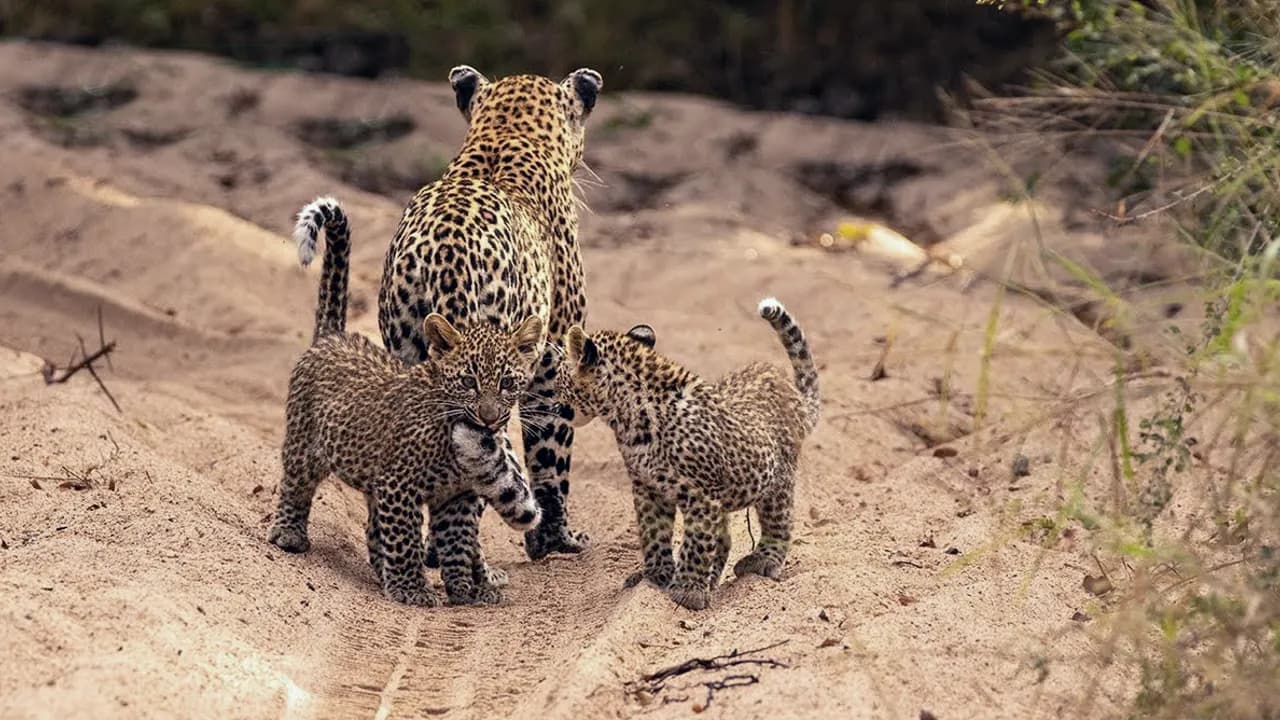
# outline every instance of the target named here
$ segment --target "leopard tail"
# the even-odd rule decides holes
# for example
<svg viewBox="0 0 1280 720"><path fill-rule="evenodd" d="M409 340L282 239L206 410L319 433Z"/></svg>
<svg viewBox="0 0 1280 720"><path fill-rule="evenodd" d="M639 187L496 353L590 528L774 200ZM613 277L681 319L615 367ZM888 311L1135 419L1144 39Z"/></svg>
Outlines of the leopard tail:
<svg viewBox="0 0 1280 720"><path fill-rule="evenodd" d="M313 343L326 334L344 332L348 297L350 242L350 229L346 215L338 201L330 197L321 197L306 205L297 215L293 237L297 245L300 263L305 267L313 260L316 254L320 229L325 231L326 244L319 290Z"/></svg>
<svg viewBox="0 0 1280 720"><path fill-rule="evenodd" d="M812 431L816 426L820 412L820 401L818 375L808 344L803 332L783 305L776 298L766 298L760 302L758 309L761 317L768 321L778 335L790 358L794 373L796 387L802 395L805 414L806 432Z"/></svg>

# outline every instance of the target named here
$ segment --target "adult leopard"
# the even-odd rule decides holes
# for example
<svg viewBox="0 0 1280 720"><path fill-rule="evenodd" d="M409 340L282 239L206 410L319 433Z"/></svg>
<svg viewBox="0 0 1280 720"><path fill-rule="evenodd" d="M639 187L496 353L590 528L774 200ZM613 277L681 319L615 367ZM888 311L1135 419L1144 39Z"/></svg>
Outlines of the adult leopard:
<svg viewBox="0 0 1280 720"><path fill-rule="evenodd" d="M525 534L525 551L532 560L554 553L578 553L586 547L587 535L568 528L566 510L573 437L572 410L558 403L553 383L557 363L552 350L570 326L583 324L587 312L583 273L577 234L578 224L572 177L582 160L585 121L593 109L603 82L600 73L583 67L558 83L542 76L518 75L491 81L469 66L458 66L448 74L458 106L469 126L462 148L438 180L420 189L407 207L386 257L379 297L379 326L386 346L408 363L424 362L431 355L431 344L423 334L423 320L434 311L464 332L476 323L490 323L507 333L529 314L541 318L545 329L534 374L520 405L526 468L542 513L541 525ZM506 445L506 414L484 412L485 398L477 398L482 410L468 421L501 434ZM473 494L455 501L473 506L472 513L455 508L449 515L477 524L482 504ZM429 552L427 564L435 564L435 552Z"/></svg>

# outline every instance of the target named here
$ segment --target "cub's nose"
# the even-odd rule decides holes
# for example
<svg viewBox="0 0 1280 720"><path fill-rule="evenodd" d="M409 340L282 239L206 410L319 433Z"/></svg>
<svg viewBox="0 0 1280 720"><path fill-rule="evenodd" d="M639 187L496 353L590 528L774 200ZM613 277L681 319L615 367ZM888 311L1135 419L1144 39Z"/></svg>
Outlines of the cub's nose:
<svg viewBox="0 0 1280 720"><path fill-rule="evenodd" d="M478 408L478 418L484 425L490 429L500 429L507 418L507 414L495 403L482 403Z"/></svg>

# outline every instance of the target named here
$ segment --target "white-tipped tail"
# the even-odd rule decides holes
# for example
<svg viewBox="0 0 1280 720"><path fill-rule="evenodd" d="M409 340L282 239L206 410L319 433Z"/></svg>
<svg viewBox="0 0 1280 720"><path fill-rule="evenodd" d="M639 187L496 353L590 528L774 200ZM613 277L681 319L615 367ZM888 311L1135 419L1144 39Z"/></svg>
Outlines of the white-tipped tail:
<svg viewBox="0 0 1280 720"><path fill-rule="evenodd" d="M317 250L319 233L324 226L327 217L332 217L332 209L340 207L336 199L329 197L320 197L302 208L297 215L293 238L297 246L299 261L303 266L307 266L314 260Z"/></svg>
<svg viewBox="0 0 1280 720"><path fill-rule="evenodd" d="M801 329L777 298L770 297L762 300L758 305L759 315L772 326L782 343L792 363L796 388L802 395L804 402L807 429L811 431L816 426L820 410L820 402L817 371L809 350L808 344Z"/></svg>
<svg viewBox="0 0 1280 720"><path fill-rule="evenodd" d="M762 318L768 319L772 316L776 316L780 311L784 310L783 305L774 297L766 297L759 302L758 307L758 311Z"/></svg>
<svg viewBox="0 0 1280 720"><path fill-rule="evenodd" d="M350 229L346 215L339 202L331 197L320 197L302 208L297 214L293 238L297 246L300 263L305 267L311 263L317 254L319 236L322 230L325 234L326 246L318 294L314 340L328 333L341 332L345 329L348 288L350 246Z"/></svg>

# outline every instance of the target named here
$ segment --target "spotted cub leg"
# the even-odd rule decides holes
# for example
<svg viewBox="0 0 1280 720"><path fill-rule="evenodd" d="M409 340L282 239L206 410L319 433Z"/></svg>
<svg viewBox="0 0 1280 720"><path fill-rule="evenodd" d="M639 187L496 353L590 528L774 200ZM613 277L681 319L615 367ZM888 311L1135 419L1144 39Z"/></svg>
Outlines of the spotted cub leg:
<svg viewBox="0 0 1280 720"><path fill-rule="evenodd" d="M374 496L373 492L366 492L365 495L368 513L367 520L366 536L369 560L380 586L383 580L383 554L381 534L378 524Z"/></svg>
<svg viewBox="0 0 1280 720"><path fill-rule="evenodd" d="M762 537L754 550L735 563L734 574L739 577L749 574L761 575L775 580L780 579L782 570L789 548L791 538L793 486L789 479L779 488L761 497L755 505L762 528Z"/></svg>
<svg viewBox="0 0 1280 720"><path fill-rule="evenodd" d="M661 498L639 483L633 481L633 496L643 555L643 569L631 575L624 583L624 587L631 588L646 579L664 590L670 583L675 573L675 564L672 551L672 539L675 516L675 508L666 504Z"/></svg>
<svg viewBox="0 0 1280 720"><path fill-rule="evenodd" d="M380 567L380 577L384 594L395 601L412 605L435 606L441 604L438 595L427 583L424 573L425 549L423 543L423 517L420 500L416 493L398 485L394 479L383 478L372 491L375 496L372 501L374 521L379 542L376 546L371 543L369 548L371 556L381 558L372 562L376 573Z"/></svg>
<svg viewBox="0 0 1280 720"><path fill-rule="evenodd" d="M715 553L709 575L709 587L713 592L718 586L726 565L731 546L731 538L729 526L729 513L723 513L716 531L716 544Z"/></svg>
<svg viewBox="0 0 1280 720"><path fill-rule="evenodd" d="M495 604L501 602L502 592L496 583L479 583L476 578L485 578L487 569L479 550L478 534L481 503L473 493L466 493L452 499L440 508L432 510L430 524L431 541L438 554L447 599L450 604Z"/></svg>
<svg viewBox="0 0 1280 720"><path fill-rule="evenodd" d="M679 504L684 522L684 533L681 545L680 562L668 591L671 598L678 604L689 609L700 610L708 606L710 599L710 578L712 567L715 562L719 541L718 536L725 514L721 505L698 488L683 489Z"/></svg>
<svg viewBox="0 0 1280 720"><path fill-rule="evenodd" d="M283 475L279 490L278 504L268 538L271 543L288 552L299 553L307 551L310 546L307 529L313 499L318 485L328 471L320 462L309 456L309 438L301 430L291 427L287 433L282 452Z"/></svg>

